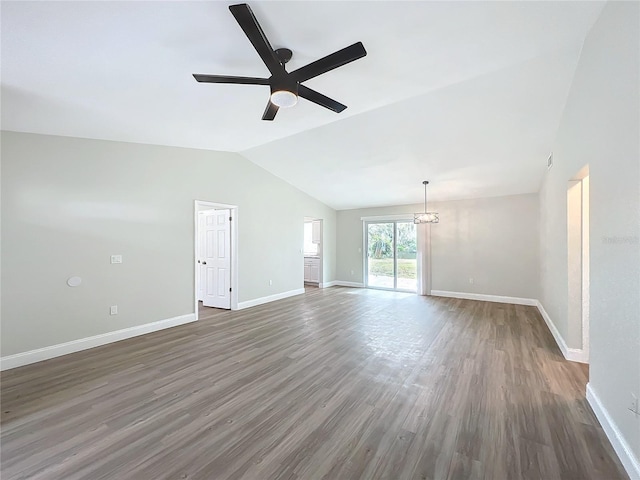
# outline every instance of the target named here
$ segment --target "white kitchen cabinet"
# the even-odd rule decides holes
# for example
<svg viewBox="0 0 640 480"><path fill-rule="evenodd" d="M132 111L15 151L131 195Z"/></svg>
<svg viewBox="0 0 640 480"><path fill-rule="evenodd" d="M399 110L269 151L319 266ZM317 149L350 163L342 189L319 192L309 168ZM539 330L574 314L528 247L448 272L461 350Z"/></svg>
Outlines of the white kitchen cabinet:
<svg viewBox="0 0 640 480"><path fill-rule="evenodd" d="M305 257L304 262L304 281L306 282L319 283L320 279L320 262L319 258L315 258Z"/></svg>
<svg viewBox="0 0 640 480"><path fill-rule="evenodd" d="M320 277L320 273L319 260L317 259L313 259L316 261L311 264L310 269L310 281L312 282L319 283Z"/></svg>
<svg viewBox="0 0 640 480"><path fill-rule="evenodd" d="M304 281L307 282L312 281L310 280L311 276L311 265L305 258L304 271Z"/></svg>

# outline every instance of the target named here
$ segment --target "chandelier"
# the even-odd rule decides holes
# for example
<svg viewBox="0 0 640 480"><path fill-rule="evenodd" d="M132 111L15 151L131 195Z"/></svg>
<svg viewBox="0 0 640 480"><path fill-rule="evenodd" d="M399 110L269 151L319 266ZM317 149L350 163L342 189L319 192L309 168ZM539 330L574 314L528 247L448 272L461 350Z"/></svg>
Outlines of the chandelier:
<svg viewBox="0 0 640 480"><path fill-rule="evenodd" d="M427 212L427 189L428 181L422 181L425 190L424 197L424 213L414 213L414 224L431 223L439 223L439 214L435 212Z"/></svg>

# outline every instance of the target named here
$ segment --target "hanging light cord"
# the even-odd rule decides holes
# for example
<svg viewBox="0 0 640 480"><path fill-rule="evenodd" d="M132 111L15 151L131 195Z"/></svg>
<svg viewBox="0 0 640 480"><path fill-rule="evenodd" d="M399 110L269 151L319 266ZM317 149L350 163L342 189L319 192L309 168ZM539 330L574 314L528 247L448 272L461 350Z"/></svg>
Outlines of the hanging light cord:
<svg viewBox="0 0 640 480"><path fill-rule="evenodd" d="M425 196L424 209L425 215L427 212L427 187L428 181L423 181L425 192Z"/></svg>

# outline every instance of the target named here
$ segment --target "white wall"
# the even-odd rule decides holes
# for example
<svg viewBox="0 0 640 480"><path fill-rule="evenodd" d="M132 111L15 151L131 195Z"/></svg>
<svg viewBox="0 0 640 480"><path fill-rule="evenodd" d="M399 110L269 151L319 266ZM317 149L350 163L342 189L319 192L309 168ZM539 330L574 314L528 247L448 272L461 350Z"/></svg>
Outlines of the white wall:
<svg viewBox="0 0 640 480"><path fill-rule="evenodd" d="M521 195L445 202L429 204L429 210L440 212L440 223L431 226L432 255L432 290L442 290L455 292L517 297L534 299L538 298L539 272L538 262L539 218L537 194ZM340 281L360 283L364 282L363 271L363 230L361 217L407 213L423 211L423 205L400 206L338 211L337 216L338 242L336 278ZM470 276L475 283L469 283Z"/></svg>
<svg viewBox="0 0 640 480"><path fill-rule="evenodd" d="M239 302L303 288L303 223L305 214L324 219L325 232L324 267L326 281L334 280L335 248L335 211L277 178L237 154L168 147L8 132L2 132L2 356L5 356L187 314L193 312L194 267L193 263L194 199L239 205ZM68 288L66 278L75 274L84 278L81 287ZM111 254L123 254L123 265L110 265ZM118 304L119 315L109 316L109 306Z"/></svg>
<svg viewBox="0 0 640 480"><path fill-rule="evenodd" d="M640 5L636 2L609 2L586 39L561 121L554 147L554 165L545 178L540 194L541 214L541 302L569 347L579 347L580 337L570 332L578 330L568 324L567 287L567 190L570 180L585 166L589 166L590 202L590 390L599 400L620 435L620 444L625 443L637 461L640 457L640 419L627 409L631 402L631 392L640 397L640 143L639 98L640 40L639 29Z"/></svg>

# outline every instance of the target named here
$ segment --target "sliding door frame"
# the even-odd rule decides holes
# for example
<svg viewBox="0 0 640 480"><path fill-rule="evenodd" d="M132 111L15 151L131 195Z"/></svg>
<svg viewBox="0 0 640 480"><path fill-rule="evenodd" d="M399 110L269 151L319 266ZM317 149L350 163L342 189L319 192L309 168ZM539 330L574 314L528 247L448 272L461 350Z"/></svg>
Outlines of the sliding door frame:
<svg viewBox="0 0 640 480"><path fill-rule="evenodd" d="M363 222L363 241L364 239L363 259L364 273L363 271L364 286L367 288L391 291L395 291L413 293L417 293L418 286L416 281L416 290L398 289L398 251L397 247L398 227L398 223L413 223L413 218L410 217L404 216L382 217L376 217L362 218ZM377 286L371 286L369 283L369 237L368 226L374 224L393 224L393 233L392 237L393 251L393 288ZM418 260L416 257L416 267L418 270ZM416 228L416 244L417 242L417 230Z"/></svg>

